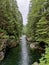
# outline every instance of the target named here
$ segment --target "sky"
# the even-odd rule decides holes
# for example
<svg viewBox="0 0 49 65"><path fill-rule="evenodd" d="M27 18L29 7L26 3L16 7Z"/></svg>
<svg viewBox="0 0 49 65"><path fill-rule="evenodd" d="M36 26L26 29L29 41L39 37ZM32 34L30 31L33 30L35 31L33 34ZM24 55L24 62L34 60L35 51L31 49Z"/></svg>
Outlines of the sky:
<svg viewBox="0 0 49 65"><path fill-rule="evenodd" d="M29 6L30 0L17 0L17 3L20 11L23 17L23 24L26 25L27 23L27 17L29 9Z"/></svg>

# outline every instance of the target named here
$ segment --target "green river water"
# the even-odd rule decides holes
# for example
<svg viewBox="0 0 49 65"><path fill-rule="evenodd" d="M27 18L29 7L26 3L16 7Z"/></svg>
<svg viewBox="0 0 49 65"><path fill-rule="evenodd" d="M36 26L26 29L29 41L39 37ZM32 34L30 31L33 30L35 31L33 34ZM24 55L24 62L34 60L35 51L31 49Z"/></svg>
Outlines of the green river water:
<svg viewBox="0 0 49 65"><path fill-rule="evenodd" d="M28 44L27 45L26 37L24 36L22 36L19 46L15 48L11 49L7 52L6 58L0 63L0 65L31 65L35 60L35 62L38 61L39 57L40 59L40 54L39 54L35 51L31 51Z"/></svg>

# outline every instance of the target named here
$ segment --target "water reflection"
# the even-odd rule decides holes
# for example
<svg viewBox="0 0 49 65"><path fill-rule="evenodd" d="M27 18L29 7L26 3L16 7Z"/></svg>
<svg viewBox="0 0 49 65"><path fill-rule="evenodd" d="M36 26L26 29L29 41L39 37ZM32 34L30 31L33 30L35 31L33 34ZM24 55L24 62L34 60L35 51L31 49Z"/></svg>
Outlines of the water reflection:
<svg viewBox="0 0 49 65"><path fill-rule="evenodd" d="M30 55L30 51L28 45L27 46L26 36L22 36L21 38L20 45L17 47L9 50L6 56L6 57L2 62L1 64L0 62L0 65L31 65L30 61L32 60L29 58L33 56Z"/></svg>
<svg viewBox="0 0 49 65"><path fill-rule="evenodd" d="M25 36L26 37L25 35L23 36L22 36L21 40L22 38L21 43L21 56L22 58L21 63L22 61L21 65L29 65L29 52L26 40Z"/></svg>

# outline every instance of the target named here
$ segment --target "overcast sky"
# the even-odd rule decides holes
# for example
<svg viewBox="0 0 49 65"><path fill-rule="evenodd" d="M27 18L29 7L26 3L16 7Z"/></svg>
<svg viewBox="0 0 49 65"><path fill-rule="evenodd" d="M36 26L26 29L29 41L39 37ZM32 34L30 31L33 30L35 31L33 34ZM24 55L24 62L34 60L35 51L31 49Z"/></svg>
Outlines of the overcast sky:
<svg viewBox="0 0 49 65"><path fill-rule="evenodd" d="M30 0L17 0L18 6L21 13L23 17L23 24L26 25L27 23L27 16L29 9L29 5L30 1L29 3Z"/></svg>

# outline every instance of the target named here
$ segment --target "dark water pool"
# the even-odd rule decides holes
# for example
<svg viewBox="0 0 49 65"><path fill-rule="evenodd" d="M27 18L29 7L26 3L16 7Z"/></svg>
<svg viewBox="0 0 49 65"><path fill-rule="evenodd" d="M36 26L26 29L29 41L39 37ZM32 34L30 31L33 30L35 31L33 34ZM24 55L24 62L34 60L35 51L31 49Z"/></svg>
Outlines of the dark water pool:
<svg viewBox="0 0 49 65"><path fill-rule="evenodd" d="M36 51L31 51L28 44L27 45L26 37L24 36L22 36L20 44L18 47L11 49L10 50L7 54L5 59L0 63L0 65L31 65L34 61L38 61L38 60L40 56Z"/></svg>

